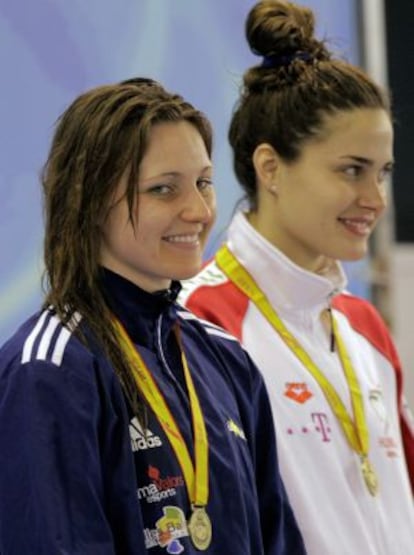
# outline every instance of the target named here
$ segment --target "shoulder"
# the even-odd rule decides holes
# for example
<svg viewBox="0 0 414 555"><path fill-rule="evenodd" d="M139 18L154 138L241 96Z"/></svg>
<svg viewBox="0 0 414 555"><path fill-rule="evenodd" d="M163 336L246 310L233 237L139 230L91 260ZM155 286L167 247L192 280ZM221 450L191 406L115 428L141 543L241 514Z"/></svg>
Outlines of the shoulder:
<svg viewBox="0 0 414 555"><path fill-rule="evenodd" d="M70 321L64 324L52 310L47 309L29 318L3 346L0 350L0 413L4 414L13 410L19 411L30 399L30 409L33 413L54 419L58 413L63 418L82 418L82 409L88 406L88 411L95 420L103 409L108 414L114 413L115 407L123 404L122 392L114 371L107 359L95 349L90 349L78 336L76 332L82 327L82 332L90 333L79 314L74 314Z"/></svg>
<svg viewBox="0 0 414 555"><path fill-rule="evenodd" d="M364 337L368 341L379 351L392 361L396 362L397 355L393 341L389 330L382 317L372 303L364 299L348 293L343 293L333 298L333 308L343 314L344 314L353 330Z"/></svg>
<svg viewBox="0 0 414 555"><path fill-rule="evenodd" d="M79 339L76 334L82 319L79 313L74 313L70 320L64 324L52 309L45 309L30 317L0 349L0 375L8 374L13 370L30 367L69 370L75 375L86 376L85 368L93 363L93 355Z"/></svg>
<svg viewBox="0 0 414 555"><path fill-rule="evenodd" d="M240 349L244 350L237 338L222 327L200 316L183 306L177 306L177 316L181 326L185 331L185 333L194 337L199 337L201 341L211 342L213 344L233 344L237 350Z"/></svg>
<svg viewBox="0 0 414 555"><path fill-rule="evenodd" d="M345 315L353 328L365 335L370 335L387 330L385 323L378 311L371 302L360 297L344 292L333 298L333 308Z"/></svg>
<svg viewBox="0 0 414 555"><path fill-rule="evenodd" d="M223 327L203 318L198 316L191 311L183 307L179 307L177 314L184 335L191 343L200 353L207 352L214 352L222 361L231 366L237 361L239 365L250 366L250 358L246 350L236 336Z"/></svg>
<svg viewBox="0 0 414 555"><path fill-rule="evenodd" d="M195 293L200 291L200 290L220 287L228 283L228 278L217 265L214 258L213 258L208 261L200 272L192 278L181 282L182 288L179 297L180 301L184 304L186 303L187 299Z"/></svg>
<svg viewBox="0 0 414 555"><path fill-rule="evenodd" d="M200 360L204 357L213 360L232 374L240 376L243 368L251 378L259 373L246 350L237 337L226 329L209 321L199 317L191 311L181 307L176 311L187 346L191 345L193 352L197 355Z"/></svg>
<svg viewBox="0 0 414 555"><path fill-rule="evenodd" d="M181 307L177 312L178 319L182 333L186 354L193 360L197 361L197 366L207 373L207 369L214 367L215 371L231 384L239 399L244 399L248 405L252 402L246 399L262 386L263 378L246 350L237 337L220 326L197 316L193 312ZM212 379L213 372L207 378Z"/></svg>
<svg viewBox="0 0 414 555"><path fill-rule="evenodd" d="M182 283L182 290L178 300L191 311L204 319L219 325L228 330L241 341L242 336L242 322L248 308L249 300L245 294L231 281L227 277L212 259L199 274L193 278Z"/></svg>

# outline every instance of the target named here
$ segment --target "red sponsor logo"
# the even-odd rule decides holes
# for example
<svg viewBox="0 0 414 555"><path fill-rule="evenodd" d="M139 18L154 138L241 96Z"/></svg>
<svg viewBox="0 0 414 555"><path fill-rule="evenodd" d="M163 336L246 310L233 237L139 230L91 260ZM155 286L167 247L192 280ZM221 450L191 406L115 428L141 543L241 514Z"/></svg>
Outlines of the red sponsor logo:
<svg viewBox="0 0 414 555"><path fill-rule="evenodd" d="M394 438L390 436L379 437L379 442L380 446L384 449L387 456L387 457L391 458L395 458L399 457L399 452L398 445Z"/></svg>
<svg viewBox="0 0 414 555"><path fill-rule="evenodd" d="M184 485L184 481L182 476L168 476L163 478L161 477L159 469L155 467L150 465L148 468L148 475L153 482L157 487L159 491L167 490L167 489L179 487Z"/></svg>
<svg viewBox="0 0 414 555"><path fill-rule="evenodd" d="M307 401L314 395L310 392L306 383L301 383L293 382L291 383L286 383L286 389L284 395L289 398L298 403L303 404Z"/></svg>

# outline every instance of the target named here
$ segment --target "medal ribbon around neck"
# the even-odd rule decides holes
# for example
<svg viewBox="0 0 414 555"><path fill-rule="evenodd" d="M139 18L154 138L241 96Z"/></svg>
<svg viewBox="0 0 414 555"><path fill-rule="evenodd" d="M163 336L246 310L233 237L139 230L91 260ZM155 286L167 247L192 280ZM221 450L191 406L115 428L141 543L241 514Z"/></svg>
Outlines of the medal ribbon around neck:
<svg viewBox="0 0 414 555"><path fill-rule="evenodd" d="M223 245L216 253L215 258L218 265L231 281L251 300L281 337L286 344L302 363L318 383L325 395L351 447L360 457L363 476L371 495L376 495L378 487L374 471L368 459L369 443L369 434L365 416L362 394L356 374L344 344L339 334L338 328L334 318L332 317L333 332L338 348L338 352L350 393L355 423L351 418L339 395L333 386L286 327L266 297L252 277L240 263L227 246Z"/></svg>
<svg viewBox="0 0 414 555"><path fill-rule="evenodd" d="M208 464L208 440L204 420L199 401L183 349L178 326L174 329L180 348L185 380L188 391L193 424L194 444L194 454L195 464L193 465L187 446L179 429L162 394L151 373L120 322L114 317L113 321L118 339L121 347L128 359L138 388L143 395L156 416L171 444L182 470L192 508L206 507L208 501L209 493Z"/></svg>

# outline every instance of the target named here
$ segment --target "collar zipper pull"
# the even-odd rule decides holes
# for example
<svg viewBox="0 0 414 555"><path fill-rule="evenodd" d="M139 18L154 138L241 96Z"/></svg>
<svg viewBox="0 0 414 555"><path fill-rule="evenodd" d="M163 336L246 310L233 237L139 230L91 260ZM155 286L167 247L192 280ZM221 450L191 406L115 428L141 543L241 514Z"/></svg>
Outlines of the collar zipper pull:
<svg viewBox="0 0 414 555"><path fill-rule="evenodd" d="M328 311L329 315L330 331L330 352L335 352L335 337L333 323L333 315L331 306L329 304Z"/></svg>

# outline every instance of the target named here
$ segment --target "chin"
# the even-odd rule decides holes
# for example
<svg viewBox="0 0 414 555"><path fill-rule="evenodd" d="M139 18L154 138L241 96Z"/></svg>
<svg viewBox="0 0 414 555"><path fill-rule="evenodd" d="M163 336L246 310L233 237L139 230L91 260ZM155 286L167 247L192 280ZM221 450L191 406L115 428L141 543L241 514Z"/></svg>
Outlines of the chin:
<svg viewBox="0 0 414 555"><path fill-rule="evenodd" d="M337 259L349 262L355 262L360 260L367 256L369 250L368 241L364 239L364 240L355 241L342 245L342 248L338 248L338 254Z"/></svg>
<svg viewBox="0 0 414 555"><path fill-rule="evenodd" d="M179 269L181 270L174 273L172 278L173 280L182 281L193 278L194 276L198 274L202 267L201 263L200 265L194 266L193 268L181 269Z"/></svg>
<svg viewBox="0 0 414 555"><path fill-rule="evenodd" d="M361 260L366 257L368 253L368 249L363 249L356 251L352 252L348 252L343 256L337 258L341 260L348 262L356 262Z"/></svg>

